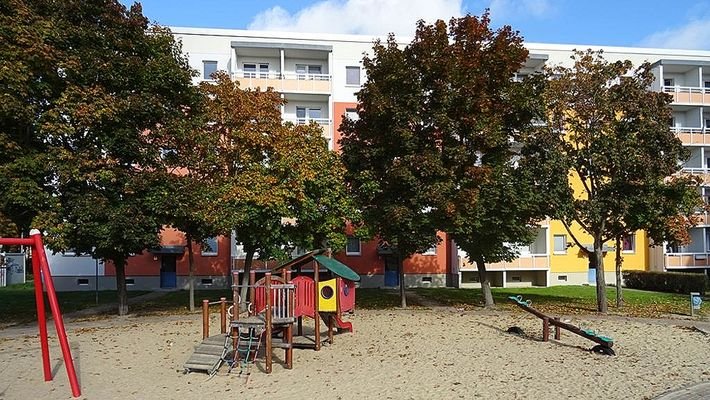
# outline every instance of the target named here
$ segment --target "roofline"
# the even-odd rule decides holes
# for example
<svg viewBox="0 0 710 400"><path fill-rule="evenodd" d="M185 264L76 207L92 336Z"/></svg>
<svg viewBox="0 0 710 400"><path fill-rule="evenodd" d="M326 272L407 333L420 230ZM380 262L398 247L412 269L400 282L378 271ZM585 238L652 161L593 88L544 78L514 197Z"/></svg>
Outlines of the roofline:
<svg viewBox="0 0 710 400"><path fill-rule="evenodd" d="M379 39L383 41L387 40L387 35L364 35L304 32L270 31L235 29L191 27L167 26L173 34L201 36L217 36L234 38L257 39L267 39L291 42L296 41L305 41L322 42L326 41L370 44L375 40ZM607 53L628 54L651 56L660 58L667 56L707 57L710 61L710 51L706 50L676 49L641 47L631 47L585 44L569 44L530 42L524 42L524 46L532 53L543 53L547 51L562 51L569 52L575 50L583 50L587 49L602 50ZM401 44L406 44L412 41L412 36L396 36L397 42Z"/></svg>

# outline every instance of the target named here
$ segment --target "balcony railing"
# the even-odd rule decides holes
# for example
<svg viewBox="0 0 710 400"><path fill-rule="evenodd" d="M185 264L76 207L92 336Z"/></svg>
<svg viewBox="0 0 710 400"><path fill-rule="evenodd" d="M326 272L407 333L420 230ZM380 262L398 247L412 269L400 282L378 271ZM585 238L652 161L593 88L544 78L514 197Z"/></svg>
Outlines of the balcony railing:
<svg viewBox="0 0 710 400"><path fill-rule="evenodd" d="M675 133L682 142L686 145L710 145L710 129L706 128L698 127L670 127L671 131Z"/></svg>
<svg viewBox="0 0 710 400"><path fill-rule="evenodd" d="M523 255L513 261L507 262L492 263L486 265L487 270L493 271L510 270L545 270L550 268L550 256L547 254L529 254ZM475 270L476 266L472 264L468 264L462 257L461 260L460 270Z"/></svg>
<svg viewBox="0 0 710 400"><path fill-rule="evenodd" d="M667 253L664 255L666 268L677 269L705 267L710 266L710 253L704 252L698 253Z"/></svg>
<svg viewBox="0 0 710 400"><path fill-rule="evenodd" d="M241 88L260 88L264 89L271 87L280 92L296 92L319 93L330 93L331 89L331 76L327 74L288 73L241 71L239 71L233 74L233 79L239 81Z"/></svg>
<svg viewBox="0 0 710 400"><path fill-rule="evenodd" d="M675 103L691 104L710 105L710 88L678 86L662 86L661 90L666 93L671 94Z"/></svg>

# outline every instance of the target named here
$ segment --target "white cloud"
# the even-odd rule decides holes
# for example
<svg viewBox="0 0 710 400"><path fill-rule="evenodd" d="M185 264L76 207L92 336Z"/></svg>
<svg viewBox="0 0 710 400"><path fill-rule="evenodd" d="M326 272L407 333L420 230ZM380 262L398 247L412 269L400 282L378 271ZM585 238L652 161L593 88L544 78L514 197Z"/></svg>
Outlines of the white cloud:
<svg viewBox="0 0 710 400"><path fill-rule="evenodd" d="M518 17L532 17L539 18L547 16L554 10L549 0L491 0L488 6L492 18L501 19L506 19Z"/></svg>
<svg viewBox="0 0 710 400"><path fill-rule="evenodd" d="M249 30L263 30L359 34L383 35L392 32L398 35L413 36L416 22L421 18L430 24L439 18L448 21L451 17L463 15L462 0L321 0L292 14L281 7L275 6L256 15L248 26ZM529 0L528 2L543 1L547 0Z"/></svg>
<svg viewBox="0 0 710 400"><path fill-rule="evenodd" d="M669 29L649 35L640 42L640 46L650 47L688 49L710 49L710 18L706 18L691 21L680 27Z"/></svg>

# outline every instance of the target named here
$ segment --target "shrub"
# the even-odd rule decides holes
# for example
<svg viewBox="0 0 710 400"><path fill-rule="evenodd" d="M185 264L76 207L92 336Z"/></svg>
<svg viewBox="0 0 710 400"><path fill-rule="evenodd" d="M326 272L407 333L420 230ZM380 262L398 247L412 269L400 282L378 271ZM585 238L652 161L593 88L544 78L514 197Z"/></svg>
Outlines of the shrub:
<svg viewBox="0 0 710 400"><path fill-rule="evenodd" d="M653 291L687 294L691 292L698 292L702 294L707 290L709 285L708 278L705 274L695 273L671 272L639 271L625 271L623 274L624 284L629 288Z"/></svg>

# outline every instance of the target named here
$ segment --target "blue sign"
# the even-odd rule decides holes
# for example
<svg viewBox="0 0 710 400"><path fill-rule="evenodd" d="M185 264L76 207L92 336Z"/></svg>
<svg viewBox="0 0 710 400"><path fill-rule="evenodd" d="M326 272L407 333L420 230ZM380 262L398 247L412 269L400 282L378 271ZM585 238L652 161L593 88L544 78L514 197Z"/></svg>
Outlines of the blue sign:
<svg viewBox="0 0 710 400"><path fill-rule="evenodd" d="M692 305L694 309L700 309L702 302L702 298L699 296L692 296Z"/></svg>

